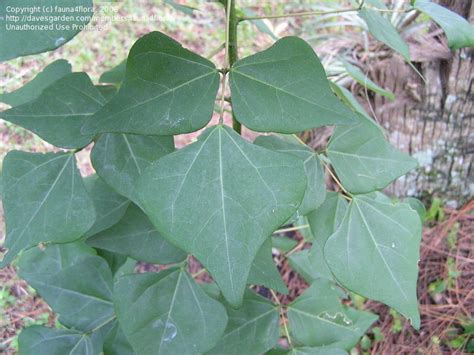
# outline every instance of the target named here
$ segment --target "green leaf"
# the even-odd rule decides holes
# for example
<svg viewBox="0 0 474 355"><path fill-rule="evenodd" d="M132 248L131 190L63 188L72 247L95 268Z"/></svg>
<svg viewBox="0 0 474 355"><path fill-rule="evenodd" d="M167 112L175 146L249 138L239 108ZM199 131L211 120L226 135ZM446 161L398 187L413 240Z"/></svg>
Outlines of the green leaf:
<svg viewBox="0 0 474 355"><path fill-rule="evenodd" d="M115 292L114 297L117 315L123 331L137 354L193 354L202 353L212 348L222 335L227 323L227 316L224 307L218 302L207 295L184 270L176 269L169 269L158 273L150 273L129 275L121 277L115 286Z"/></svg>
<svg viewBox="0 0 474 355"><path fill-rule="evenodd" d="M96 88L104 98L106 101L110 101L112 97L113 97L116 95L117 91L118 90L116 86L112 85L95 85Z"/></svg>
<svg viewBox="0 0 474 355"><path fill-rule="evenodd" d="M102 249L128 256L136 260L159 264L166 264L175 263L184 260L187 254L165 240L161 236L145 214L137 206L132 204L129 207L120 222L110 228L95 235L87 240L87 244L96 248Z"/></svg>
<svg viewBox="0 0 474 355"><path fill-rule="evenodd" d="M314 239L313 241L323 248L328 238L334 233L344 217L348 204L347 200L340 194L336 192L328 191L324 202L319 208L309 214L307 218L311 228Z"/></svg>
<svg viewBox="0 0 474 355"><path fill-rule="evenodd" d="M377 316L369 312L359 311L343 306L340 301L339 296L339 292L333 284L328 281L320 280L315 282L300 296L288 306L288 316L291 335L297 342L311 347L318 346L328 346L342 348L349 350L356 345L359 339L377 319Z"/></svg>
<svg viewBox="0 0 474 355"><path fill-rule="evenodd" d="M283 252L288 252L294 248L298 243L297 241L288 237L282 236L275 236L271 238L272 242L272 247L278 249Z"/></svg>
<svg viewBox="0 0 474 355"><path fill-rule="evenodd" d="M474 47L474 26L467 21L467 20L456 13L442 6L427 0L417 0L413 3L415 8L431 17L444 31L447 37L449 47L454 50L465 47Z"/></svg>
<svg viewBox="0 0 474 355"><path fill-rule="evenodd" d="M124 215L130 203L130 201L115 192L96 175L92 175L84 179L84 184L93 202L96 213L96 219L94 224L84 236L86 238L109 228L118 222Z"/></svg>
<svg viewBox="0 0 474 355"><path fill-rule="evenodd" d="M44 0L40 3L35 0L7 0L1 2L0 9L0 18L3 18L0 28L0 61L3 61L27 55L40 53L53 50L61 46L73 38L76 34L80 32L82 27L88 23L92 17L93 13L93 5L92 0ZM28 29L20 26L44 26L51 25L49 19L52 15L58 18L53 22L53 28L44 29L32 28ZM21 14L22 13L12 13L11 8L19 8L24 10L38 9L33 13L29 12ZM69 9L74 10L68 13L65 19L59 18ZM7 16L17 16L16 23L12 18L10 21L6 20ZM27 19L30 14L34 19ZM11 26L19 26L18 28Z"/></svg>
<svg viewBox="0 0 474 355"><path fill-rule="evenodd" d="M110 70L109 70L105 72L100 76L99 81L100 83L119 84L122 82L125 76L127 60L125 59L122 61L116 66Z"/></svg>
<svg viewBox="0 0 474 355"><path fill-rule="evenodd" d="M0 113L1 118L5 120L21 126L33 132L49 143L62 148L82 148L91 142L93 135L81 135L81 128L87 118L89 118L104 105L105 100L85 73L71 73L56 81L48 87L34 100Z"/></svg>
<svg viewBox="0 0 474 355"><path fill-rule="evenodd" d="M425 207L423 203L419 200L413 197L408 197L402 200L406 203L413 209L417 212L419 216L422 223L424 222L427 212Z"/></svg>
<svg viewBox="0 0 474 355"><path fill-rule="evenodd" d="M288 294L288 290L274 262L272 252L272 239L268 237L258 252L252 265L247 282L249 284L260 285L275 290L280 293L284 294Z"/></svg>
<svg viewBox="0 0 474 355"><path fill-rule="evenodd" d="M229 319L226 330L219 342L207 355L239 355L243 354L248 355L259 355L272 348L277 344L279 337L279 315L278 308L266 299L250 291L247 291L241 308L237 309L230 307L226 307L227 312Z"/></svg>
<svg viewBox="0 0 474 355"><path fill-rule="evenodd" d="M368 30L375 38L403 56L406 61L410 62L410 55L408 46L391 22L377 11L363 8L359 12L359 16L365 21L368 27Z"/></svg>
<svg viewBox="0 0 474 355"><path fill-rule="evenodd" d="M19 336L19 353L23 355L62 355L66 354L73 355L95 355L93 345L89 336L74 330L49 328L37 325L33 325L24 329Z"/></svg>
<svg viewBox="0 0 474 355"><path fill-rule="evenodd" d="M330 82L330 86L333 91L339 98L343 102L350 107L355 111L361 114L370 118L370 117L367 113L363 107L349 90L342 86L341 85Z"/></svg>
<svg viewBox="0 0 474 355"><path fill-rule="evenodd" d="M225 297L236 308L241 302L250 269L257 252L267 237L296 211L302 199L306 185L303 165L300 160L287 154L277 153L254 145L246 141L229 127L219 125L206 130L197 142L158 160L143 174L138 184L139 194L145 211L162 235L184 250L194 255L210 273L221 289Z"/></svg>
<svg viewBox="0 0 474 355"><path fill-rule="evenodd" d="M137 182L139 177L153 162L165 155L174 151L173 137L159 137L119 134L103 134L95 144L91 154L91 158L92 164L98 175L109 185L122 195L139 204L137 193Z"/></svg>
<svg viewBox="0 0 474 355"><path fill-rule="evenodd" d="M66 60L61 59L53 62L47 66L29 82L18 89L12 92L0 94L0 102L3 102L11 106L18 106L36 99L40 95L43 90L53 83L66 75L71 73L71 64Z"/></svg>
<svg viewBox="0 0 474 355"><path fill-rule="evenodd" d="M292 349L288 354L289 355L346 355L349 353L348 352L344 350L339 348L329 347L321 346L323 347L300 347Z"/></svg>
<svg viewBox="0 0 474 355"><path fill-rule="evenodd" d="M298 227L298 233L302 236L305 241L311 242L311 241L315 239L310 228L308 220L306 216L299 216L297 220L293 223L294 227Z"/></svg>
<svg viewBox="0 0 474 355"><path fill-rule="evenodd" d="M318 244L314 243L310 249L304 250L291 254L288 258L290 266L297 272L310 284L316 280L322 278L322 279L333 280L332 274L328 267L323 255L322 248Z"/></svg>
<svg viewBox="0 0 474 355"><path fill-rule="evenodd" d="M323 67L313 49L304 41L296 37L286 37L276 42L273 46L266 50L238 61L232 67L230 73L230 84L232 92L232 104L236 118L243 124L254 131L288 133L294 133L326 125L353 123L354 114L333 95Z"/></svg>
<svg viewBox="0 0 474 355"><path fill-rule="evenodd" d="M41 296L59 316L59 321L64 325L85 332L91 332L114 319L114 313L112 301L112 274L106 261L100 257L93 255L94 250L79 243L57 244L47 245L44 250L37 248L30 249L21 256L19 264L20 272L20 277L26 280Z"/></svg>
<svg viewBox="0 0 474 355"><path fill-rule="evenodd" d="M133 355L135 354L132 347L125 336L118 322L116 322L114 326L111 330L104 342L103 347L104 354L109 355Z"/></svg>
<svg viewBox="0 0 474 355"><path fill-rule="evenodd" d="M353 197L342 223L335 233L327 240L324 250L325 257L332 272L341 284L352 291L361 295L387 304L410 319L414 327L418 329L420 325L420 319L416 295L416 285L418 273L419 250L422 228L419 216L409 205L402 203L394 203L369 195L362 195Z"/></svg>
<svg viewBox="0 0 474 355"><path fill-rule="evenodd" d="M357 67L344 60L343 63L345 68L348 73L356 82L370 90L382 96L386 97L391 100L395 100L395 95L391 92L382 88L370 79Z"/></svg>
<svg viewBox="0 0 474 355"><path fill-rule="evenodd" d="M106 260L114 276L120 271L127 261L127 256L116 253L111 252L101 249L96 249L97 254L101 257Z"/></svg>
<svg viewBox="0 0 474 355"><path fill-rule="evenodd" d="M255 19L257 20L249 20L249 22L253 24L259 31L268 35L273 39L278 41L279 37L275 35L273 31L268 27L264 20L260 19ZM242 17L249 17L256 16L256 12L255 14L251 9L247 8L242 8L238 10L240 10L242 14Z"/></svg>
<svg viewBox="0 0 474 355"><path fill-rule="evenodd" d="M3 187L4 193L3 204L5 215L7 233L4 246L9 250L0 265L4 268L23 249L31 247L42 242L69 242L79 238L90 229L95 220L95 213L93 204L84 186L73 154L55 153L39 154L14 151L8 153L3 162Z"/></svg>
<svg viewBox="0 0 474 355"><path fill-rule="evenodd" d="M303 161L304 165L307 182L306 191L302 202L298 210L300 215L305 215L316 208L324 201L326 192L325 188L324 171L320 160L317 154L312 149L305 145L298 139L294 136L283 136L282 138L275 136L260 136L255 140L255 144L278 152L290 154L299 158Z"/></svg>
<svg viewBox="0 0 474 355"><path fill-rule="evenodd" d="M132 48L127 60L125 78L117 95L83 126L83 134L92 134L105 132L141 134L146 135L170 135L193 132L203 127L210 121L219 84L219 73L212 62L184 48L180 44L169 37L159 32L152 32L139 39Z"/></svg>
<svg viewBox="0 0 474 355"><path fill-rule="evenodd" d="M359 114L358 124L353 126L336 128L327 148L327 154L343 186L352 193L364 193L382 189L399 177L417 167L417 161L406 154L394 149L385 138L381 128L372 120Z"/></svg>
<svg viewBox="0 0 474 355"><path fill-rule="evenodd" d="M175 1L169 0L164 0L164 3L171 6L172 7L176 10L188 15L193 15L194 11L197 11L197 8L190 6L180 4Z"/></svg>

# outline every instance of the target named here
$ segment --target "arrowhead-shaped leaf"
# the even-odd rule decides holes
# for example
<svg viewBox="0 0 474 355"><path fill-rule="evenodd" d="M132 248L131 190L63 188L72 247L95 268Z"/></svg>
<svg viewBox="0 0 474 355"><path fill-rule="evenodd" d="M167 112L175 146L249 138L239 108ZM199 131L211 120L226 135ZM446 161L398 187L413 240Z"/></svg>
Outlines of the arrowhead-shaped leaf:
<svg viewBox="0 0 474 355"><path fill-rule="evenodd" d="M230 72L230 84L232 92L232 106L237 119L251 130L267 132L294 133L325 125L344 124L352 124L354 113L338 100L331 91L323 66L311 47L304 41L296 37L286 37L276 42L273 46L266 50L240 60L233 65Z"/></svg>
<svg viewBox="0 0 474 355"><path fill-rule="evenodd" d="M56 81L48 87L34 100L0 113L0 118L21 126L33 132L49 143L62 148L81 148L91 142L93 135L81 135L81 128L85 121L89 118L105 104L105 100L85 73L71 73Z"/></svg>
<svg viewBox="0 0 474 355"><path fill-rule="evenodd" d="M86 123L83 129L83 134L91 134L104 132L129 133L148 135L171 135L192 132L202 128L210 121L219 84L219 74L213 63L186 49L169 37L159 32L152 32L139 39L132 48L127 60L125 78L118 93L108 104Z"/></svg>
<svg viewBox="0 0 474 355"><path fill-rule="evenodd" d="M327 347L321 346L323 347L300 347L292 349L288 354L289 355L346 355L349 353L343 349L331 347Z"/></svg>
<svg viewBox="0 0 474 355"><path fill-rule="evenodd" d="M73 38L76 34L80 32L82 27L88 23L92 17L93 13L93 5L92 0L44 0L40 3L36 0L5 0L0 5L0 18L2 18L2 24L0 27L0 61L4 61L22 56L44 52L53 50L61 46ZM54 21L54 29L28 29L12 27L10 26L35 25L51 25L49 19L53 16L59 18ZM34 9L38 8L38 11L32 14L33 19L31 22L27 17L25 21L22 17L30 14L13 14L9 8L13 8ZM59 17L68 9L75 9L63 20ZM8 21L6 16L18 15L18 19L16 23L12 20Z"/></svg>
<svg viewBox="0 0 474 355"><path fill-rule="evenodd" d="M64 325L85 332L90 332L114 319L114 313L112 301L112 274L106 261L100 257L94 255L93 249L85 246L82 242L72 243L47 245L44 250L37 248L31 249L24 253L20 259L20 277L24 279L34 288L59 316L59 321Z"/></svg>
<svg viewBox="0 0 474 355"><path fill-rule="evenodd" d="M79 238L90 229L95 220L94 206L85 188L77 168L74 155L59 153L37 154L16 151L12 151L5 157L3 165L3 202L6 224L6 234L5 247L9 249L0 266L3 267L12 261L20 250L31 247L41 242L69 242Z"/></svg>
<svg viewBox="0 0 474 355"><path fill-rule="evenodd" d="M310 213L307 217L309 223L314 237L314 241L322 248L323 248L328 238L334 233L344 217L348 204L347 200L340 194L336 192L328 191L326 197L326 198L322 205L314 211Z"/></svg>
<svg viewBox="0 0 474 355"><path fill-rule="evenodd" d="M23 330L19 336L19 353L23 355L61 355L65 354L74 355L95 355L94 349L90 337L80 332L74 330L49 328L37 325L33 325Z"/></svg>
<svg viewBox="0 0 474 355"><path fill-rule="evenodd" d="M145 214L135 205L131 204L120 222L110 228L95 235L87 240L87 244L96 248L102 249L128 256L136 260L159 264L166 264L175 263L184 260L188 255L161 237L161 236Z"/></svg>
<svg viewBox="0 0 474 355"><path fill-rule="evenodd" d="M102 181L102 179L95 175L84 178L84 184L93 202L96 213L96 219L94 224L84 236L89 237L93 235L109 228L118 222L122 218L126 211L130 202L129 200L118 194Z"/></svg>
<svg viewBox="0 0 474 355"><path fill-rule="evenodd" d="M53 83L66 75L71 73L71 66L68 61L61 59L53 62L44 68L41 72L37 74L35 78L20 88L12 92L0 94L0 102L3 102L11 106L18 106L33 100L37 98L41 93L42 91Z"/></svg>
<svg viewBox="0 0 474 355"><path fill-rule="evenodd" d="M334 168L344 187L349 191L353 193L364 193L383 189L389 184L397 178L405 174L417 166L417 161L406 154L399 151L392 147L386 139L380 127L372 120L359 114L358 124L350 127L337 127L331 139L327 149L328 156Z"/></svg>
<svg viewBox="0 0 474 355"><path fill-rule="evenodd" d="M449 47L454 50L465 47L474 47L474 26L471 24L464 18L452 11L431 1L425 0L417 0L413 3L415 8L431 17L444 31L448 40Z"/></svg>
<svg viewBox="0 0 474 355"><path fill-rule="evenodd" d="M251 268L248 279L248 284L261 285L272 289L284 294L288 294L288 290L274 262L272 254L272 238L268 238L261 247L256 256Z"/></svg>
<svg viewBox="0 0 474 355"><path fill-rule="evenodd" d="M363 335L373 322L377 321L377 316L371 313L355 310L342 305L339 298L340 291L329 281L320 280L315 282L299 297L288 306L288 316L291 335L299 343L309 346L330 346L342 348L349 350L358 342L359 338Z"/></svg>
<svg viewBox="0 0 474 355"><path fill-rule="evenodd" d="M136 190L138 178L149 167L152 162L157 160L161 157L174 151L173 137L156 137L135 135L119 134L103 134L95 144L91 154L91 158L92 164L98 175L108 184L121 194L126 197L139 204Z"/></svg>
<svg viewBox="0 0 474 355"><path fill-rule="evenodd" d="M235 310L231 307L226 308L229 319L227 327L222 337L219 342L207 355L239 355L243 354L248 355L259 355L272 348L277 344L279 337L279 312L277 307L267 300L257 295L250 291L247 291L241 308Z"/></svg>
<svg viewBox="0 0 474 355"><path fill-rule="evenodd" d="M205 352L214 346L222 335L227 323L227 316L224 307L218 302L207 295L184 270L176 269L169 269L158 273L135 274L121 277L115 285L114 299L118 318L124 332L137 354L197 354Z"/></svg>
<svg viewBox="0 0 474 355"><path fill-rule="evenodd" d="M304 164L307 181L307 188L302 202L298 210L300 215L305 215L316 208L324 201L326 192L325 188L324 171L320 160L317 154L312 149L305 145L294 136L283 136L280 138L276 136L260 136L255 140L255 144L276 151L293 155L300 158Z"/></svg>
<svg viewBox="0 0 474 355"><path fill-rule="evenodd" d="M346 61L342 61L347 72L356 82L370 90L382 96L386 97L391 100L395 100L395 95L391 92L382 88L370 79L357 67L353 65Z"/></svg>
<svg viewBox="0 0 474 355"><path fill-rule="evenodd" d="M372 10L364 8L359 11L359 15L366 23L369 31L375 38L403 56L406 61L410 62L410 55L408 46L391 22L376 10Z"/></svg>
<svg viewBox="0 0 474 355"><path fill-rule="evenodd" d="M194 255L208 270L223 292L226 299L234 306L238 306L241 302L250 269L257 252L267 237L296 211L302 199L306 185L303 164L300 160L287 154L277 153L251 144L226 126L218 125L207 130L197 142L158 160L143 174L139 182L139 194L145 211L153 223L162 234L176 245Z"/></svg>
<svg viewBox="0 0 474 355"><path fill-rule="evenodd" d="M343 286L360 295L386 303L410 319L415 328L419 328L420 322L416 293L416 285L418 273L419 249L421 238L421 223L418 214L405 203L393 203L381 198L374 198L369 195L354 196L339 228L327 241L324 249L324 253L328 264L334 275Z"/></svg>

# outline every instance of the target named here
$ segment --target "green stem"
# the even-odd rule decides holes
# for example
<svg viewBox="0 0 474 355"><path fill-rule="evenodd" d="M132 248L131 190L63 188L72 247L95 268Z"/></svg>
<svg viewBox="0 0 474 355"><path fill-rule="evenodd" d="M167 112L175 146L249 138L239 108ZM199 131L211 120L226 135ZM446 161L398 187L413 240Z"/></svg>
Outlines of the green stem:
<svg viewBox="0 0 474 355"><path fill-rule="evenodd" d="M230 3L227 4L226 9L229 13L227 15L229 20L228 27L229 30L228 35L228 64L230 69L234 63L238 60L237 28L239 20L236 14L235 4L235 0L226 0ZM241 124L236 119L234 114L232 114L233 122L233 128L237 133L241 134Z"/></svg>

